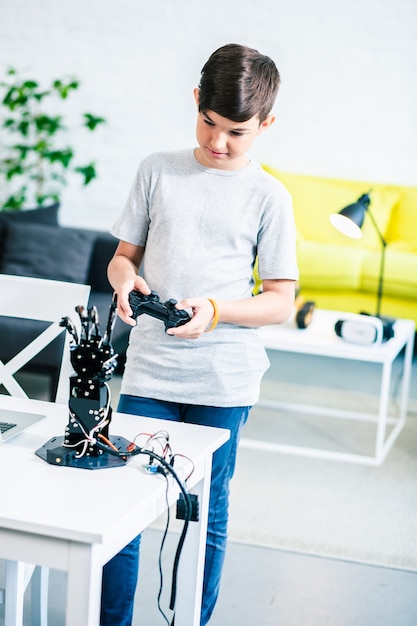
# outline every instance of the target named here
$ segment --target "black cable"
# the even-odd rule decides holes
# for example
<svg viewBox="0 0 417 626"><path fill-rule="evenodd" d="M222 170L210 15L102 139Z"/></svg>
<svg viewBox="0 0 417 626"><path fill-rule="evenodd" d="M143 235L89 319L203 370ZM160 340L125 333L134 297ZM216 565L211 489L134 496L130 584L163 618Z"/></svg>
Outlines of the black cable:
<svg viewBox="0 0 417 626"><path fill-rule="evenodd" d="M172 475L180 489L184 497L185 507L184 523L182 532L179 541L174 559L171 590L170 609L174 610L175 606L176 596L177 578L179 561L186 536L192 512L192 507L188 492L180 479L171 464L161 457L152 451L136 447L132 451L126 452L115 450L97 440L96 444L98 448L115 456L127 459L133 456L143 454L158 461L164 469Z"/></svg>
<svg viewBox="0 0 417 626"><path fill-rule="evenodd" d="M170 513L168 497L169 488L169 484L167 476L164 470L162 473L166 481L166 493L165 493L167 509L167 519L166 524L161 543L158 561L159 570L160 578L160 585L158 594L157 599L158 609L161 614L165 620L168 626L170 626L170 622L168 618L163 610L161 606L161 599L163 588L163 579L162 556L163 550L165 543L168 531L170 520Z"/></svg>
<svg viewBox="0 0 417 626"><path fill-rule="evenodd" d="M172 577L171 597L169 606L172 611L175 607L176 596L177 578L179 561L186 536L192 511L190 498L188 493L172 466L161 457L150 451L141 450L140 454L145 454L161 463L162 466L171 473L178 485L184 497L185 505L185 512L183 529L180 537L175 556L174 561Z"/></svg>
<svg viewBox="0 0 417 626"><path fill-rule="evenodd" d="M186 519L185 517L183 528L177 548L176 554L174 559L173 572L172 587L170 605L170 609L174 610L176 598L177 575L179 560L185 539L191 515L191 507L188 500L187 508Z"/></svg>

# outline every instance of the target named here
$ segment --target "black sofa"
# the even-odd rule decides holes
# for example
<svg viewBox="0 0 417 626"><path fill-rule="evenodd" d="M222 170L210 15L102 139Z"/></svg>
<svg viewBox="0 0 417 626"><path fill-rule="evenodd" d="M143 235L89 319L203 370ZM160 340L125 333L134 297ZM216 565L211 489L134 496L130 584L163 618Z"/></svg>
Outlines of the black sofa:
<svg viewBox="0 0 417 626"><path fill-rule="evenodd" d="M89 305L97 307L102 329L105 329L112 299L112 289L107 279L107 266L117 246L117 240L109 234L103 231L59 226L58 217L59 208L57 204L49 207L18 212L0 212L0 273L27 276L87 284L91 286ZM7 362L35 337L47 325L38 321L0 317L0 361ZM62 356L62 338L58 338L23 369L30 372L49 376L50 382L50 399L54 399L58 380L59 366ZM130 327L117 318L112 337L112 344L118 356L118 373L123 371ZM78 315L74 310L74 322Z"/></svg>

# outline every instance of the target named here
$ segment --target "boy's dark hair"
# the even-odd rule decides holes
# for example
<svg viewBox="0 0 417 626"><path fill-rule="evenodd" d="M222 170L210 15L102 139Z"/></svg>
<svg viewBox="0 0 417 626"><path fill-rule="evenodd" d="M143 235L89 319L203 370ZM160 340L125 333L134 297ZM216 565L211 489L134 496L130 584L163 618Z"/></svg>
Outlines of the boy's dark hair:
<svg viewBox="0 0 417 626"><path fill-rule="evenodd" d="M237 44L228 44L218 49L211 55L201 71L201 78L199 86L199 112L211 111L236 122L244 122L257 115L261 124L272 109L278 90L280 82L280 76L275 64L270 58L251 48Z"/></svg>

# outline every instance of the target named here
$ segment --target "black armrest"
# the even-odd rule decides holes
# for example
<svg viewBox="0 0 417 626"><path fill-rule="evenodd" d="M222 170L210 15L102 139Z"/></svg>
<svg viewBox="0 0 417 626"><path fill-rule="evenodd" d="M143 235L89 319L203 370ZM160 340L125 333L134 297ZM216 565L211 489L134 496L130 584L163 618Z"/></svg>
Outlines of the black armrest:
<svg viewBox="0 0 417 626"><path fill-rule="evenodd" d="M107 267L115 251L118 244L118 240L109 234L103 232L98 235L95 241L92 252L88 277L87 282L91 286L91 290L95 292L108 293L112 293L112 289L107 278Z"/></svg>

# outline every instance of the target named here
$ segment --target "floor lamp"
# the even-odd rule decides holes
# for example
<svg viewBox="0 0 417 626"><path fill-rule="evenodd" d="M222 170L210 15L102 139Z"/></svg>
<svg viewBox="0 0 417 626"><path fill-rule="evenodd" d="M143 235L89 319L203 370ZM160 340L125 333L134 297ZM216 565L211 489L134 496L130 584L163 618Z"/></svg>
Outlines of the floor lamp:
<svg viewBox="0 0 417 626"><path fill-rule="evenodd" d="M347 206L337 213L330 215L330 220L333 226L343 234L354 239L358 239L362 237L362 227L364 222L365 214L368 214L377 234L381 244L381 255L379 277L378 281L377 304L375 317L381 318L384 328L384 336L386 339L393 335L393 326L394 320L381 316L381 304L383 293L383 285L385 266L385 251L387 244L369 208L371 201L369 192L361 195L356 202Z"/></svg>

